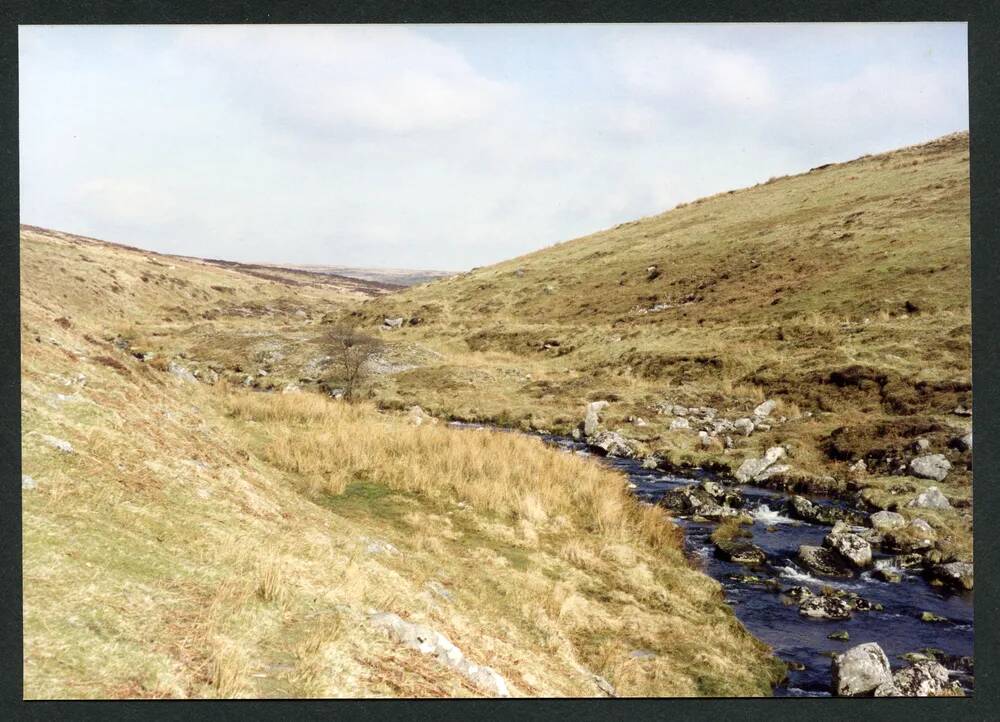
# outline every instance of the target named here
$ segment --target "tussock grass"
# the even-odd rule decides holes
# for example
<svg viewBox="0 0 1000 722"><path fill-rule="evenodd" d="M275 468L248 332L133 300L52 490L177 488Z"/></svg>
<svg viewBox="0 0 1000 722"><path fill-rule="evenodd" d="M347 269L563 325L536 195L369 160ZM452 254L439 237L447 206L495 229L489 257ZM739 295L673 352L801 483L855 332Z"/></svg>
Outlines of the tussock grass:
<svg viewBox="0 0 1000 722"><path fill-rule="evenodd" d="M553 516L573 517L608 539L642 538L653 549L679 551L682 537L661 510L641 506L629 495L624 477L595 463L548 449L539 440L508 433L485 431L464 432L438 426L412 426L401 420L378 415L372 406L339 403L316 395L276 396L233 392L226 399L227 410L238 419L273 424L278 427L263 448L264 457L280 469L324 480L323 490L334 495L342 493L350 479L358 477L395 489L438 499L453 498L471 503L475 508L531 523L541 523Z"/></svg>

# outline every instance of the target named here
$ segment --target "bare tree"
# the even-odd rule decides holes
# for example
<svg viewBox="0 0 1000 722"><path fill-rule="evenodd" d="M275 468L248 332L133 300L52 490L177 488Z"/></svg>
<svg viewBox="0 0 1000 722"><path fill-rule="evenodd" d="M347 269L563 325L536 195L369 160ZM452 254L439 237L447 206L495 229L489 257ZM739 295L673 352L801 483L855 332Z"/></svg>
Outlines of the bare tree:
<svg viewBox="0 0 1000 722"><path fill-rule="evenodd" d="M344 398L349 400L355 397L370 372L367 362L385 347L380 339L363 333L353 327L345 325L338 325L329 330L326 337L335 365L339 372L339 381L343 386Z"/></svg>

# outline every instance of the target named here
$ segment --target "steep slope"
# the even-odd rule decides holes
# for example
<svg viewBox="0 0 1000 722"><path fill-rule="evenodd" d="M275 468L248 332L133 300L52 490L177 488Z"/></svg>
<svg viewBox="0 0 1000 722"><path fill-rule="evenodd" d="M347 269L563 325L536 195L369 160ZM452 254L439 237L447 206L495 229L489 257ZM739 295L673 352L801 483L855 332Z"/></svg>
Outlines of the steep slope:
<svg viewBox="0 0 1000 722"><path fill-rule="evenodd" d="M27 698L390 696L488 695L504 691L483 665L499 674L511 695L604 695L614 686L619 694L680 695L766 694L781 670L764 646L750 637L723 603L719 585L687 564L676 529L662 511L635 503L618 473L515 435L450 429L294 390L326 375L322 322L374 290L283 274L270 278L191 259L168 257L26 226L21 233L24 681ZM428 626L454 642L468 665L423 655L384 632L385 613ZM632 657L634 649L651 650L656 656Z"/></svg>
<svg viewBox="0 0 1000 722"><path fill-rule="evenodd" d="M914 454L912 446L920 436L954 465L945 487L957 504L969 504L971 455L948 444L969 430L969 419L951 412L971 405L971 351L968 135L961 132L921 145L829 166L715 196L473 272L364 303L348 317L372 329L388 318L404 318L402 328L384 332L402 357L408 349L437 352L438 359L386 379L379 393L387 406L420 403L436 413L569 433L581 421L585 400L610 399L604 422L675 463L713 463L736 469L744 459L782 442L794 453L786 485L824 485L847 495L860 488L870 503L900 506L928 484L925 480L897 476ZM693 429L673 429L672 405L713 407L726 419L746 417L766 398L774 399L781 424L763 425L751 435L713 433L705 443ZM950 517L946 525L969 555L971 518L967 510ZM848 470L864 459L868 473Z"/></svg>

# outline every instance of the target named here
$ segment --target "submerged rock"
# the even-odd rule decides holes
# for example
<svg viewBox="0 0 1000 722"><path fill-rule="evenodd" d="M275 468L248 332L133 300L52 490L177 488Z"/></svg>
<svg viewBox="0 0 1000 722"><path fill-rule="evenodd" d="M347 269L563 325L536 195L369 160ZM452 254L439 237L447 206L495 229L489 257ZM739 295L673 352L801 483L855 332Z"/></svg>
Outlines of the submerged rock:
<svg viewBox="0 0 1000 722"><path fill-rule="evenodd" d="M761 548L750 542L738 540L726 540L715 543L717 556L727 561L749 565L756 565L763 564L766 560L766 554Z"/></svg>
<svg viewBox="0 0 1000 722"><path fill-rule="evenodd" d="M852 606L846 601L837 597L823 596L813 596L804 600L799 607L799 614L806 617L820 619L830 619L841 620L851 618Z"/></svg>
<svg viewBox="0 0 1000 722"><path fill-rule="evenodd" d="M822 547L803 545L798 550L798 560L807 570L824 576L847 577L852 576L852 572L846 568L839 556L829 549Z"/></svg>
<svg viewBox="0 0 1000 722"><path fill-rule="evenodd" d="M832 687L835 695L853 697L873 694L876 689L884 685L894 685L889 661L881 647L876 643L865 643L852 648L843 653L834 656L832 662Z"/></svg>

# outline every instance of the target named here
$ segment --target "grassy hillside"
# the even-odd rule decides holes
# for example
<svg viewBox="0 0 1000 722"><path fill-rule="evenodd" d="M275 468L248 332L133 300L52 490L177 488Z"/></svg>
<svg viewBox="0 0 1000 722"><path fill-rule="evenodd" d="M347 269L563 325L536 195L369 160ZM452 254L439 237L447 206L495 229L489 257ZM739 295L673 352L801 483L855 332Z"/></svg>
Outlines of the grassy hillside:
<svg viewBox="0 0 1000 722"><path fill-rule="evenodd" d="M687 565L676 530L661 510L638 505L627 493L623 477L587 460L550 449L533 439L499 433L458 430L377 410L372 404L345 405L308 391L326 374L324 324L380 290L289 271L269 274L149 253L26 226L21 233L24 681L27 698L261 696L432 696L488 694L482 686L437 660L396 642L375 625L372 613L390 612L443 633L475 665L488 665L505 679L511 695L604 695L613 687L618 694L681 695L766 695L780 670L765 647L750 637L727 608L717 583ZM439 353L412 340L379 361L383 380L400 373L393 353L434 364Z"/></svg>
<svg viewBox="0 0 1000 722"><path fill-rule="evenodd" d="M959 504L969 504L971 456L948 448L948 440L969 430L969 419L951 413L959 404L971 408L971 353L968 135L958 134L917 146L837 164L712 197L470 273L365 302L347 317L374 329L387 317L408 319L402 328L385 333L400 356L431 350L439 355L384 380L379 392L385 406L419 403L436 413L567 433L581 420L586 400L610 399L604 421L675 463L715 463L732 468L769 446L782 442L792 450L788 483L826 486L843 493L857 490L884 504L902 504L927 482L895 474L918 436L954 463L945 490ZM733 435L733 448L703 447L695 431L670 429L673 416L658 411L672 404L713 407L728 418L747 416L765 397L775 399L784 422L747 437ZM971 518L967 509L950 517L948 528L969 555ZM860 459L867 460L868 474L848 471Z"/></svg>

